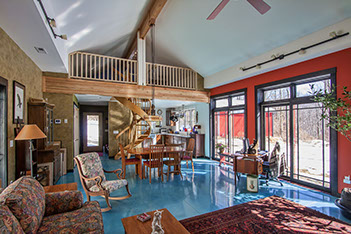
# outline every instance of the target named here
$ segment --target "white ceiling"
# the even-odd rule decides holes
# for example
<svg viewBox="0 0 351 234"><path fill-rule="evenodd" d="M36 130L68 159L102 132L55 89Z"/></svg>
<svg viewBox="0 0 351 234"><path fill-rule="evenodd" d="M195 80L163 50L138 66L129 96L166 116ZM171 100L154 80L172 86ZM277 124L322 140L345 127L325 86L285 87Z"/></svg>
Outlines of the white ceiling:
<svg viewBox="0 0 351 234"><path fill-rule="evenodd" d="M351 17L351 0L264 0L271 6L271 10L264 15L259 14L246 0L231 0L213 22L205 19L222 0L169 0L156 22L156 62L190 67L205 77L247 60L290 42L347 18Z"/></svg>
<svg viewBox="0 0 351 234"><path fill-rule="evenodd" d="M111 98L110 96L91 95L79 94L74 95L77 97L79 103L83 105L107 105ZM165 100L155 99L155 106L157 109L162 108L174 108L179 107L183 105L191 105L196 103L197 102L187 101Z"/></svg>
<svg viewBox="0 0 351 234"><path fill-rule="evenodd" d="M218 4L222 0L168 0L156 23L156 62L166 64L190 67L205 77L264 53L347 18L351 17L351 0L265 0L273 8L264 15L259 14L246 0L231 0L215 20L207 22L206 18ZM37 0L0 0L0 25L43 71L66 72L68 53L78 50L121 57L127 48L128 43L132 41L140 21L143 17L150 0L44 0L44 4L49 16L56 19L57 27L55 31L59 34L67 34L68 40L53 39L46 22L44 23ZM44 47L49 53L45 55L39 54L34 50L34 46Z"/></svg>

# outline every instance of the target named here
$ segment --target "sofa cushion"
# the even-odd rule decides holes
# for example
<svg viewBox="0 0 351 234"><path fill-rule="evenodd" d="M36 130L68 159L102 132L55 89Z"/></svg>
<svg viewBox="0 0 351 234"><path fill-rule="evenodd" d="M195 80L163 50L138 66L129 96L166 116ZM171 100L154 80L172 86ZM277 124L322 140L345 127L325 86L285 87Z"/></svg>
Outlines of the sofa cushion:
<svg viewBox="0 0 351 234"><path fill-rule="evenodd" d="M19 178L13 183L8 186L0 195L0 201L7 205L10 210L13 214L18 220L24 232L27 233L29 232L34 233L38 230L40 224L43 218L45 210L45 193L43 188L38 181L33 178L29 176Z"/></svg>
<svg viewBox="0 0 351 234"><path fill-rule="evenodd" d="M0 223L0 233L24 233L20 224L16 218L5 204L0 204L0 218L1 216Z"/></svg>
<svg viewBox="0 0 351 234"><path fill-rule="evenodd" d="M41 225L37 233L99 233L103 233L103 223L101 211L98 201L92 201L90 202L86 202L81 209L69 212L48 216L44 217Z"/></svg>
<svg viewBox="0 0 351 234"><path fill-rule="evenodd" d="M46 205L45 216L47 216L65 212L67 212L81 208L83 204L83 196L81 192L76 190L77 191L67 191L50 193L46 193L45 196L45 201Z"/></svg>

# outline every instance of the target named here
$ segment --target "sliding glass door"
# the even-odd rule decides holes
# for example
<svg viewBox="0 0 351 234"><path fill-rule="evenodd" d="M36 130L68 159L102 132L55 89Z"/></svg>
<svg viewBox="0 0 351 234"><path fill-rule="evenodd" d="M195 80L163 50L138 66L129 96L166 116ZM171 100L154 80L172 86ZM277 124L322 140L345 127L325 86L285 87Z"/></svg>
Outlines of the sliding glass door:
<svg viewBox="0 0 351 234"><path fill-rule="evenodd" d="M228 111L219 111L214 113L214 120L215 124L214 131L214 141L215 145L220 144L228 145L229 138L228 129ZM217 149L215 152L214 159L218 159L220 158L218 154ZM227 150L226 150L223 152L227 152Z"/></svg>
<svg viewBox="0 0 351 234"><path fill-rule="evenodd" d="M331 92L332 83L335 83L335 71L331 69L330 70L319 72L318 75L311 74L311 77L305 76L301 79L295 78L291 80L287 80L280 85L274 84L274 86L264 85L257 87L258 112L258 132L260 136L260 148L271 152L276 142L280 144L280 153L284 155L287 164L287 168L284 172L285 176L292 181L334 193L337 191L337 154L336 150L337 144L337 137L336 132L328 127L327 122L321 119L321 115L323 111L323 107L321 103L314 102L312 94L314 90L322 90L326 92Z"/></svg>

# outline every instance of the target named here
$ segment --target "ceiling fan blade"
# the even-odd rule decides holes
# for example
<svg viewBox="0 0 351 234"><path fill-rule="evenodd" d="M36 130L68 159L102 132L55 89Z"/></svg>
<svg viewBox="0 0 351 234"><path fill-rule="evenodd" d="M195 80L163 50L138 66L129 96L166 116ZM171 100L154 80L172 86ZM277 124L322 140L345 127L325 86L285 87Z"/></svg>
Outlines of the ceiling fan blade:
<svg viewBox="0 0 351 234"><path fill-rule="evenodd" d="M247 0L257 11L263 15L264 14L272 8L267 4L267 3L262 0Z"/></svg>
<svg viewBox="0 0 351 234"><path fill-rule="evenodd" d="M216 18L216 17L222 10L227 4L230 1L228 0L222 0L222 1L214 10L208 17L207 20L212 20Z"/></svg>

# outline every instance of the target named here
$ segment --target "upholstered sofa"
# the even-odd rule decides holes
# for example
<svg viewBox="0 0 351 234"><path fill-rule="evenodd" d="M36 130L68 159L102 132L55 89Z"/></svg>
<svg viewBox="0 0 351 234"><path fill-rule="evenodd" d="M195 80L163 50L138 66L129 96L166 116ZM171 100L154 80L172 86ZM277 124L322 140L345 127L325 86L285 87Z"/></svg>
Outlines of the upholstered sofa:
<svg viewBox="0 0 351 234"><path fill-rule="evenodd" d="M0 233L91 233L103 233L103 223L101 211L98 202L94 201L83 203L83 197L81 191L68 191L53 193L49 193L45 194L44 190L40 183L31 177L21 177L0 193Z"/></svg>

